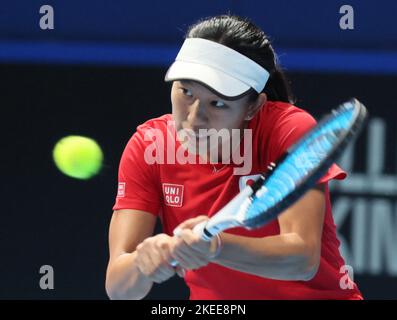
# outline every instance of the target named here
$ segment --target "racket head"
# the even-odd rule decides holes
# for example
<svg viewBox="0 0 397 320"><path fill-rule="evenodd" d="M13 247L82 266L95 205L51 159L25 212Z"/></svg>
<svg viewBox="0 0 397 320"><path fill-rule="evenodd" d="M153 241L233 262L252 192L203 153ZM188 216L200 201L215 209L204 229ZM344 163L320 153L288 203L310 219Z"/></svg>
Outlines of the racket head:
<svg viewBox="0 0 397 320"><path fill-rule="evenodd" d="M334 110L301 138L298 142L291 146L278 162L276 168L267 174L261 185L257 187L253 194L242 207L243 212L238 215L239 223L250 229L257 228L271 221L300 198L304 193L314 186L317 182L327 171L348 145L359 133L364 126L367 115L367 111L364 105L354 98L344 103Z"/></svg>

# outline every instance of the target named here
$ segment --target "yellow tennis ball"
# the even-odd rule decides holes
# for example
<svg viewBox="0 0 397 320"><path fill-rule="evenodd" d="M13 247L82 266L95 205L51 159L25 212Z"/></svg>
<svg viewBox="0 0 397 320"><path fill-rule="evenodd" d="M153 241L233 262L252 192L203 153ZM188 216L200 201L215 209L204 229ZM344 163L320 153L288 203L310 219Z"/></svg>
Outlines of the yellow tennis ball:
<svg viewBox="0 0 397 320"><path fill-rule="evenodd" d="M81 136L75 136L68 136L61 139L57 142L53 150L53 159L58 169L63 173L68 176L79 179L89 179L98 173L102 166L103 157L103 153L100 147L96 142L96 141L90 138Z"/></svg>

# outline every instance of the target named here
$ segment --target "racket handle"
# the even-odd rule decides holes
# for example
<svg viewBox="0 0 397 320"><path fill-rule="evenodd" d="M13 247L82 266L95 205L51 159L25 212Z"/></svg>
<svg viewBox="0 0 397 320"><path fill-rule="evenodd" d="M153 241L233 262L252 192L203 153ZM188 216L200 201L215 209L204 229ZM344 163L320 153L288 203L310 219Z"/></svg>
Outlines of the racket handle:
<svg viewBox="0 0 397 320"><path fill-rule="evenodd" d="M193 232L202 238L202 240L209 241L211 241L211 238L207 236L205 232L205 228L207 224L207 221L204 221L198 224L193 228Z"/></svg>
<svg viewBox="0 0 397 320"><path fill-rule="evenodd" d="M174 266L174 268L178 266L178 262L174 260L172 261L170 262L172 263L170 263L173 268Z"/></svg>
<svg viewBox="0 0 397 320"><path fill-rule="evenodd" d="M197 235L201 237L204 241L205 240L209 241L209 237L205 235L205 231L204 231L206 224L207 226L207 221L204 221L198 224L193 228L193 232ZM174 236L179 236L179 234L181 231L181 229L177 228L173 231Z"/></svg>
<svg viewBox="0 0 397 320"><path fill-rule="evenodd" d="M211 238L207 237L205 234L204 230L207 223L207 221L204 221L198 224L193 228L193 232L198 235L204 240L207 241L211 241ZM171 261L171 266L175 267L179 264L175 261ZM175 229L174 232L174 236L178 236L178 231L180 230Z"/></svg>

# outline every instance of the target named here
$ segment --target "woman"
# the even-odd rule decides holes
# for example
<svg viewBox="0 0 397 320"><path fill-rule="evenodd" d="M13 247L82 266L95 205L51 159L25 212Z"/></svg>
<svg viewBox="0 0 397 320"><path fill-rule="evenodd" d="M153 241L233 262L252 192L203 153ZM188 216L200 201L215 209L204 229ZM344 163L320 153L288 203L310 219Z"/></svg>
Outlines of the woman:
<svg viewBox="0 0 397 320"><path fill-rule="evenodd" d="M332 179L342 179L347 175L335 164L315 187L270 224L256 230L236 228L225 231L210 242L203 241L191 231L195 225L209 218L234 197L245 184L252 180L316 123L307 112L293 106L289 88L267 36L249 21L233 16L224 15L203 20L190 28L185 41L174 63L167 72L166 81L172 81L171 97L172 114L148 121L139 127L125 148L120 164L119 175L119 187L109 233L110 253L106 282L107 294L113 299L140 299L146 296L154 283L160 283L177 274L184 278L190 289L190 299L363 299L357 287L350 279L347 286L340 286L342 276L339 272L344 263L339 251L339 245L333 220L327 182ZM152 235L157 217L161 219L164 233ZM243 163L234 155L244 153ZM171 267L172 260L178 261L178 268Z"/></svg>

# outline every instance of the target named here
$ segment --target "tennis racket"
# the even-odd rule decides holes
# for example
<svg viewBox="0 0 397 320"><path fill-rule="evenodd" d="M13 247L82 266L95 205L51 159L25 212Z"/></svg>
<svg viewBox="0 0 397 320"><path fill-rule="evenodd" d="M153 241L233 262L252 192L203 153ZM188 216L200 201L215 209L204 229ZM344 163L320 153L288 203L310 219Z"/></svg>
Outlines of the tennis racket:
<svg viewBox="0 0 397 320"><path fill-rule="evenodd" d="M294 203L317 183L347 146L358 134L364 125L367 114L366 107L354 98L337 107L284 153L276 163L272 163L267 172L263 174L251 185L246 187L224 207L209 220L195 226L194 231L204 240L209 241L215 236L224 230L236 227L243 227L249 229L253 229L261 227L273 220L282 212ZM172 264L176 267L176 261Z"/></svg>

